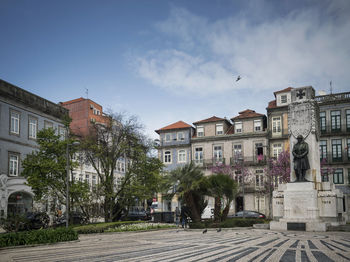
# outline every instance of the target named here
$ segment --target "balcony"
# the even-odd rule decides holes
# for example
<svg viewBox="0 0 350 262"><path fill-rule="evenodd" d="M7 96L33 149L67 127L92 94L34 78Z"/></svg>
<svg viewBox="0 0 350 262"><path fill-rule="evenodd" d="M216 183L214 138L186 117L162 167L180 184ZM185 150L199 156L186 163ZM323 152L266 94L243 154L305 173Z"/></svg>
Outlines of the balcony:
<svg viewBox="0 0 350 262"><path fill-rule="evenodd" d="M316 96L315 99L318 103L321 103L334 101L338 101L350 99L350 92L343 92L345 93L332 94L320 96Z"/></svg>
<svg viewBox="0 0 350 262"><path fill-rule="evenodd" d="M321 155L321 163L323 160L325 164L343 164L350 163L350 153L346 151L348 150L343 150L341 156L333 156L332 153L328 153L324 156Z"/></svg>
<svg viewBox="0 0 350 262"><path fill-rule="evenodd" d="M230 164L233 165L237 163L237 162L239 163L243 162L245 166L246 165L265 165L267 161L267 160L266 156L262 155L258 155L260 156L242 157L239 159L231 157L230 160Z"/></svg>
<svg viewBox="0 0 350 262"><path fill-rule="evenodd" d="M192 162L197 165L201 166L206 167L206 168L220 165L224 165L226 161L225 162L225 158L211 158L213 159L209 159L193 160Z"/></svg>
<svg viewBox="0 0 350 262"><path fill-rule="evenodd" d="M340 128L332 128L332 126L331 125L327 125L323 128L320 128L321 135L329 135L346 134L350 134L350 125L346 123L344 123L340 125Z"/></svg>

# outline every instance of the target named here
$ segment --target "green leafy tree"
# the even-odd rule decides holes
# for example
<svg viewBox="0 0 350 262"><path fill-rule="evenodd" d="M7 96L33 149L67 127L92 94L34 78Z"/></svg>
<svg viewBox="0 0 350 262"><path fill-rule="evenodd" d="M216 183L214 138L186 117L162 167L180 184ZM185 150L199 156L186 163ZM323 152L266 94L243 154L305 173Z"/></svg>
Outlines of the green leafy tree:
<svg viewBox="0 0 350 262"><path fill-rule="evenodd" d="M238 188L237 182L233 178L234 169L229 165L217 165L219 166L214 166L211 170L214 174L208 177L208 194L213 197L214 197L215 201L214 208L214 221L217 222L224 221L227 216L229 211L230 205L234 199L237 193L237 186ZM224 203L224 208L222 208L222 203Z"/></svg>
<svg viewBox="0 0 350 262"><path fill-rule="evenodd" d="M71 144L73 141L71 138L63 140L60 135L56 135L55 131L51 128L47 129L40 130L37 135L37 142L39 146L39 149L27 155L22 164L24 168L22 174L27 180L28 185L31 187L35 195L35 200L40 201L45 201L48 199L56 199L60 205L66 205L66 188L67 184L66 157L66 151L67 143ZM68 181L70 184L71 207L74 203L81 205L81 199L84 199L89 192L88 186L78 181ZM69 158L71 171L77 166L76 162L72 160L72 156L75 152L76 148L71 148Z"/></svg>
<svg viewBox="0 0 350 262"><path fill-rule="evenodd" d="M170 172L169 180L172 185L176 184L176 189L173 193L177 193L184 202L189 210L190 216L193 222L199 222L201 219L201 215L203 211L207 205L207 201L205 201L205 193L207 190L207 183L203 173L199 167L192 163L182 166Z"/></svg>
<svg viewBox="0 0 350 262"><path fill-rule="evenodd" d="M135 117L128 117L123 114L110 114L104 118L103 123L95 123L90 130L90 134L82 139L82 146L86 159L93 167L97 173L99 178L99 186L104 212L104 217L106 222L113 221L117 217L121 210L126 208L134 203L136 199L145 198L159 183L159 174L161 169L161 165L153 159L148 157L151 146L141 133L142 127ZM120 158L127 161L126 169L124 177L118 183L115 174L117 163ZM147 188L152 180L154 184L148 190Z"/></svg>

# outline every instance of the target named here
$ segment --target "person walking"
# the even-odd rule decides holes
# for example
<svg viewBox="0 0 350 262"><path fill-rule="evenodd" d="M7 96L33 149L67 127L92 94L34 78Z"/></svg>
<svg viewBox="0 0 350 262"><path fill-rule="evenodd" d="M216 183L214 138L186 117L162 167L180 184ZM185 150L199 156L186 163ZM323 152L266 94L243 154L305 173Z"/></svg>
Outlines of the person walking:
<svg viewBox="0 0 350 262"><path fill-rule="evenodd" d="M182 228L186 228L187 226L187 215L188 217L187 207L184 205L181 209L181 215L180 213L182 224Z"/></svg>
<svg viewBox="0 0 350 262"><path fill-rule="evenodd" d="M175 219L176 225L178 227L179 227L180 221L180 217L181 213L180 212L179 207L176 207L175 212L175 217L176 221Z"/></svg>

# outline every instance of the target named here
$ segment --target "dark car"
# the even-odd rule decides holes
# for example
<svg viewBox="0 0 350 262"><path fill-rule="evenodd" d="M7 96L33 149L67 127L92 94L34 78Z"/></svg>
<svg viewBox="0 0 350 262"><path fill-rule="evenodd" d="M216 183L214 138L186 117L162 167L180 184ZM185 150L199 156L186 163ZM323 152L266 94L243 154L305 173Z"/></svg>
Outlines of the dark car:
<svg viewBox="0 0 350 262"><path fill-rule="evenodd" d="M149 219L149 215L147 213L144 208L140 207L131 207L126 215L122 217L122 220L147 220Z"/></svg>
<svg viewBox="0 0 350 262"><path fill-rule="evenodd" d="M44 212L28 212L26 215L26 221L25 228L29 230L34 229L47 228L49 224L50 219L48 215Z"/></svg>
<svg viewBox="0 0 350 262"><path fill-rule="evenodd" d="M264 219L267 217L263 214L255 211L244 210L246 211L240 211L234 214L235 215L230 215L227 217L232 218L244 218L242 217L251 218L259 218Z"/></svg>

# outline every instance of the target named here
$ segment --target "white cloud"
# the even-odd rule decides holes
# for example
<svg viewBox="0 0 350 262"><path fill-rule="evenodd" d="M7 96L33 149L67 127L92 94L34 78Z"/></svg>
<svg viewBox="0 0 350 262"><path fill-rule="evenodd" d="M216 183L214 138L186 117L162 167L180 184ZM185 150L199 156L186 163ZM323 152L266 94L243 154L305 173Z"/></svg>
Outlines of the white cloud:
<svg viewBox="0 0 350 262"><path fill-rule="evenodd" d="M247 12L212 22L181 8L173 8L168 19L157 24L156 27L166 40L171 40L172 44L171 48L151 50L145 56L137 58L137 69L140 76L150 81L152 84L175 93L194 93L203 95L243 88L260 89L280 89L290 86L312 85L317 88L323 88L331 79L340 89L347 90L350 79L348 72L350 65L350 21L343 10L350 10L348 2L342 1L322 2L327 8L322 10L316 6L291 11L285 16L261 21L257 23L250 20ZM242 75L242 80L236 83L233 76Z"/></svg>

